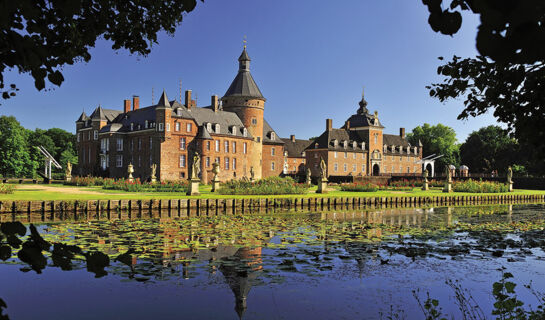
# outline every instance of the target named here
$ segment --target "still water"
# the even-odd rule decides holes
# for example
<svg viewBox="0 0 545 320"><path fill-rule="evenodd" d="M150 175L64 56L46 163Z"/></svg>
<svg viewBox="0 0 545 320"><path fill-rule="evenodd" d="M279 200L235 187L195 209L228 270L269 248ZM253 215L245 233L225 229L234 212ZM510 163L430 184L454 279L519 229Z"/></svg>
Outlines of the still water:
<svg viewBox="0 0 545 320"><path fill-rule="evenodd" d="M535 307L539 301L523 285L531 283L532 288L545 293L545 204L445 208L360 210L343 212L225 215L179 219L73 219L35 224L45 241L77 246L86 252L103 252L110 257L109 266L102 271L88 270L83 257L64 265L48 257L47 266L38 274L14 255L0 265L0 297L8 306L2 311L12 319L318 319L385 319L389 316L408 319L424 319L414 292L424 301L427 293L439 301L444 312L456 318L461 317L454 299L454 291L446 280L457 281L478 303L487 317L493 309L492 284L500 279L502 267L513 274L519 300Z"/></svg>

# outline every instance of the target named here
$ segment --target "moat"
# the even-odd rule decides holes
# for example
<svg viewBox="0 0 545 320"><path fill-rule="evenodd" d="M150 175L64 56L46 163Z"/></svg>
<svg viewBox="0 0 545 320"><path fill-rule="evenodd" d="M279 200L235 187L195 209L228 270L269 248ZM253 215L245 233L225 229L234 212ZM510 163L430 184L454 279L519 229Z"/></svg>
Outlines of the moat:
<svg viewBox="0 0 545 320"><path fill-rule="evenodd" d="M206 318L231 319L290 319L299 318L322 319L385 319L391 314L408 319L424 319L413 290L424 301L427 292L439 301L444 313L459 318L460 314L454 298L455 292L445 281L458 281L459 286L469 291L488 319L493 308L492 284L502 278L502 268L513 274L518 298L528 307L541 304L524 285L529 284L539 292L545 285L545 204L490 204L478 206L366 209L303 213L251 213L177 218L167 217L141 218L127 215L86 218L76 216L30 219L47 242L78 246L86 252L102 252L110 257L110 265L103 270L89 268L83 258L67 263L56 261L46 254L47 264L39 274L14 255L0 265L0 297L8 306L2 310L12 319L104 319L127 318L195 319ZM2 222L20 220L28 226L29 216L2 216Z"/></svg>

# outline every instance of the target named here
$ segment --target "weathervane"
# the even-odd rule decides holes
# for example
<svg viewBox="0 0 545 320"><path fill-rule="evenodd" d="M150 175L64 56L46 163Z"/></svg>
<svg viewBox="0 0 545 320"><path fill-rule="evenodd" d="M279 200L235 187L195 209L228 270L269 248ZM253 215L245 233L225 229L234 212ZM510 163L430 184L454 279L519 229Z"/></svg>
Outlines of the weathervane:
<svg viewBox="0 0 545 320"><path fill-rule="evenodd" d="M245 34L243 40L244 45L244 49L246 49L247 45L247 37Z"/></svg>

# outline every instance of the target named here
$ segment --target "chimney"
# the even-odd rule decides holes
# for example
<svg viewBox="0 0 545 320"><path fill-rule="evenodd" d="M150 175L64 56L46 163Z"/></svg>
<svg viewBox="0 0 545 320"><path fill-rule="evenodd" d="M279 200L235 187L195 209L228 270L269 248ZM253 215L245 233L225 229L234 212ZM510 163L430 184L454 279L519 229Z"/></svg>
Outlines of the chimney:
<svg viewBox="0 0 545 320"><path fill-rule="evenodd" d="M131 109L131 104L130 100L126 99L124 101L124 113L128 113Z"/></svg>
<svg viewBox="0 0 545 320"><path fill-rule="evenodd" d="M332 128L332 119L326 119L326 131L330 131Z"/></svg>
<svg viewBox="0 0 545 320"><path fill-rule="evenodd" d="M186 90L185 93L185 104L187 109L189 110L191 108L192 104L191 95L192 91L190 90Z"/></svg>
<svg viewBox="0 0 545 320"><path fill-rule="evenodd" d="M295 135L290 135L290 140L293 142L295 142Z"/></svg>
<svg viewBox="0 0 545 320"><path fill-rule="evenodd" d="M405 128L400 128L400 136L401 138L405 138Z"/></svg>
<svg viewBox="0 0 545 320"><path fill-rule="evenodd" d="M350 130L350 122L351 121L347 120L345 126L346 130Z"/></svg>
<svg viewBox="0 0 545 320"><path fill-rule="evenodd" d="M212 108L216 113L219 109L219 103L218 96L216 95L212 95L211 98L211 104Z"/></svg>
<svg viewBox="0 0 545 320"><path fill-rule="evenodd" d="M138 110L139 108L139 96L133 96L133 110Z"/></svg>

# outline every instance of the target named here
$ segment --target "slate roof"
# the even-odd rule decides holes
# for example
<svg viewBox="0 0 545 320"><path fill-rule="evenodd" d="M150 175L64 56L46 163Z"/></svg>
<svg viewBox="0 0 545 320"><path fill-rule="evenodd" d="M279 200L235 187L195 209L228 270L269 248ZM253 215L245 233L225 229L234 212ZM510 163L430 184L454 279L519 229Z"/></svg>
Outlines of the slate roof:
<svg viewBox="0 0 545 320"><path fill-rule="evenodd" d="M113 121L118 115L122 113L123 112L118 110L104 109L99 106L93 112L90 117L93 121L94 120Z"/></svg>
<svg viewBox="0 0 545 320"><path fill-rule="evenodd" d="M262 140L263 144L284 144L284 142L278 135L265 119L263 119L263 136ZM272 135L270 134L274 132L274 139L271 139Z"/></svg>
<svg viewBox="0 0 545 320"><path fill-rule="evenodd" d="M299 158L303 157L302 154L307 147L312 143L312 140L295 139L295 141L293 141L289 138L282 138L280 139L284 141L284 148L288 155L288 157L295 157Z"/></svg>
<svg viewBox="0 0 545 320"><path fill-rule="evenodd" d="M324 148L328 147L328 150L343 151L360 152L364 152L367 148L369 142L367 136L361 131L354 130L336 129L334 128L329 131L324 131L320 136L310 143L310 145L305 149ZM343 142L345 141L349 142L347 147L345 150ZM361 148L361 143L365 141L365 149ZM338 143L336 148L334 142L336 139ZM354 149L353 145L354 140L357 144ZM319 146L315 147L316 143Z"/></svg>
<svg viewBox="0 0 545 320"><path fill-rule="evenodd" d="M163 90L162 94L157 105L157 106L166 107L171 107L171 105L167 97L165 90Z"/></svg>
<svg viewBox="0 0 545 320"><path fill-rule="evenodd" d="M233 81L224 95L224 97L234 96L237 97L243 97L264 99L263 95L258 87L249 70L241 67L239 69L238 73ZM251 61L247 53L245 48L239 58L239 62L246 61Z"/></svg>
<svg viewBox="0 0 545 320"><path fill-rule="evenodd" d="M86 114L84 111L82 113L76 122L84 122L90 119Z"/></svg>

